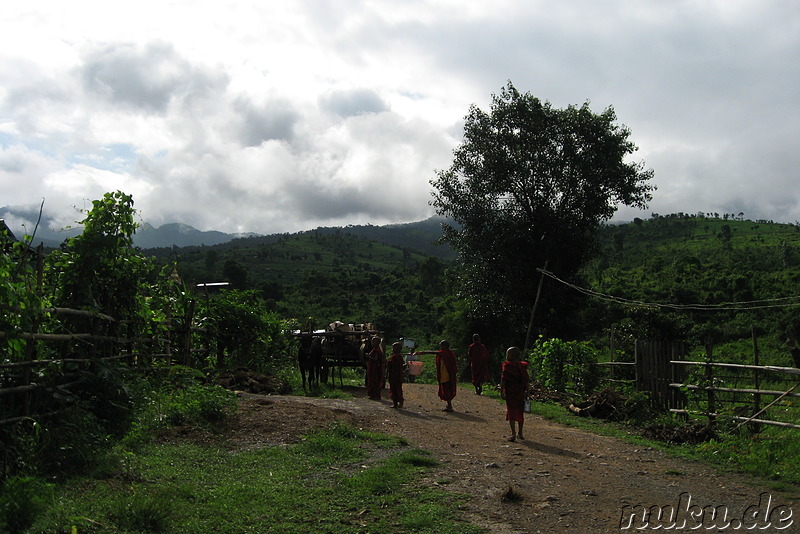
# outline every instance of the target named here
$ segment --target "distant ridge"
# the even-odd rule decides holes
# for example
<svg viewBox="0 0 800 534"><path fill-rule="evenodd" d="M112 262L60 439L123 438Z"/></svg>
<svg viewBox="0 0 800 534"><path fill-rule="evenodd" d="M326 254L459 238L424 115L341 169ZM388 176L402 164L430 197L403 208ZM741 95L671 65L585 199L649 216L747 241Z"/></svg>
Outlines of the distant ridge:
<svg viewBox="0 0 800 534"><path fill-rule="evenodd" d="M442 234L441 225L446 219L439 217L432 217L422 221L381 226L365 225L354 225L342 227L324 227L297 233L301 234L313 232L328 234L339 232L346 233L392 246L411 249L430 255L446 259L453 259L456 255L448 246L435 244ZM146 222L140 224L133 237L134 245L142 249L177 248L225 245L239 247L246 247L257 242L273 242L283 234L261 235L253 233L241 234L231 234L219 231L202 231L182 223L169 223L156 227ZM0 207L0 219L4 219L8 226L18 239L22 239L24 235L34 233L35 221L39 218L38 208L7 207ZM40 243L49 248L57 248L66 240L82 233L82 228L77 227L58 229L52 219L43 214L33 240L33 246Z"/></svg>
<svg viewBox="0 0 800 534"><path fill-rule="evenodd" d="M183 247L190 246L215 245L228 242L236 238L252 236L256 234L229 234L218 231L202 231L181 223L170 223L157 227L143 222L137 229L133 237L134 245L141 248ZM83 227L58 228L53 219L44 214L37 228L36 223L39 217L38 208L9 207L0 207L0 219L4 220L17 238L21 239L26 235L34 234L32 243L35 247L40 243L49 248L57 248L66 240L81 234Z"/></svg>
<svg viewBox="0 0 800 534"><path fill-rule="evenodd" d="M237 238L252 236L256 234L248 234L244 236L240 234L229 234L218 231L201 231L181 223L170 223L157 227L145 223L138 228L133 239L135 245L144 249L165 247L209 246L225 243Z"/></svg>
<svg viewBox="0 0 800 534"><path fill-rule="evenodd" d="M358 236L381 243L402 248L410 248L428 255L435 256L445 259L454 259L456 254L449 246L436 243L442 235L441 224L447 220L442 217L432 217L421 221L408 223L392 224L382 226L364 225L340 227L320 227L312 231L326 234L338 232L343 232Z"/></svg>

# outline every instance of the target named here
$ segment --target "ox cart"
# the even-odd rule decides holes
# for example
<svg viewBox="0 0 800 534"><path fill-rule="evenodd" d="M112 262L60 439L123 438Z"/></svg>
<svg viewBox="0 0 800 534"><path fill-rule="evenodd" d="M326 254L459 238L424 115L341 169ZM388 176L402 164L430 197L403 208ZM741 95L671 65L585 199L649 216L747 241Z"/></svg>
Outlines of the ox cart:
<svg viewBox="0 0 800 534"><path fill-rule="evenodd" d="M293 332L300 339L299 364L305 389L306 377L307 372L309 376L309 387L316 382L327 382L332 375L335 381L335 370L339 369L340 384L343 384L342 373L342 368L347 367L366 368L366 355L370 351L371 338L383 335L380 331L376 330L371 323L359 324L349 324L336 321L323 330L314 330Z"/></svg>

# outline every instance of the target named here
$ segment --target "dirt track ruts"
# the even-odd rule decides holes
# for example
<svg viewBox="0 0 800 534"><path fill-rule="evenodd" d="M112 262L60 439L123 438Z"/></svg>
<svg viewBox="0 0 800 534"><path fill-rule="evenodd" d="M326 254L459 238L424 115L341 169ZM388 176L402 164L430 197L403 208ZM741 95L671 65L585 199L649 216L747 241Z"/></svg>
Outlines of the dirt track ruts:
<svg viewBox="0 0 800 534"><path fill-rule="evenodd" d="M433 452L443 463L428 476L424 482L471 495L464 517L496 533L540 533L561 532L590 533L619 532L624 508L640 505L646 508L672 506L685 509L687 496L691 496L691 505L725 507L728 517L712 519L706 510L699 532L748 532L740 521L745 510L763 509L769 495L773 511L772 517L756 517L759 526L773 525L757 532L800 532L800 516L780 521L779 513L800 511L793 499L743 475L722 472L705 464L679 459L653 449L553 423L536 416L527 416L525 426L526 439L511 443L503 404L492 398L476 395L469 389L461 387L453 403L456 412L444 413L434 385L404 384L405 409L392 409L390 400L374 401L361 397L346 400L303 397L263 397L246 395L240 411L242 439L293 441L312 426L321 426L333 419L343 419L368 429L406 437L413 445ZM509 503L502 499L511 487L522 499ZM658 523L655 517L648 515L650 531ZM694 524L685 512L677 517L689 519L684 531ZM719 527L729 523L726 529L705 529L713 524ZM281 435L260 435L268 429Z"/></svg>

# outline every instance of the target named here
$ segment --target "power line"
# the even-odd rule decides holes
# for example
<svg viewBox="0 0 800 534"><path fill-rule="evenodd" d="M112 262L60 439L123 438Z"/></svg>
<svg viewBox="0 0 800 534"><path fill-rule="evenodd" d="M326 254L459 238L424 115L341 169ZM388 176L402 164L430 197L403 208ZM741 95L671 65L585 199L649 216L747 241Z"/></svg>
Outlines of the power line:
<svg viewBox="0 0 800 534"><path fill-rule="evenodd" d="M602 293L588 288L581 287L561 279L551 272L538 268L537 271L550 278L570 288L588 296L628 306L651 308L661 308L690 311L737 311L800 306L800 296L784 297L769 299L746 301L735 303L703 304L689 304L655 303L639 301Z"/></svg>

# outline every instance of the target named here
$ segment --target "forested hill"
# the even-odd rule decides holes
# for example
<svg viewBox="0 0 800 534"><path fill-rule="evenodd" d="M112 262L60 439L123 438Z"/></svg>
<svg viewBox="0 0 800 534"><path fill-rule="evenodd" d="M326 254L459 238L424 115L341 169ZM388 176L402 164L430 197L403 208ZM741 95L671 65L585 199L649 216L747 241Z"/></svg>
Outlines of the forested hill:
<svg viewBox="0 0 800 534"><path fill-rule="evenodd" d="M176 262L179 276L190 286L210 282L229 282L232 289L253 289L265 300L267 308L286 318L315 318L317 328L336 320L359 323L376 322L388 335L409 337L440 334L438 304L446 297L448 289L444 274L449 250L436 250L434 243L441 233L440 226L429 221L390 228L365 226L321 229L298 233L236 239L227 243L211 246L145 250L145 254L156 257L160 263Z"/></svg>
<svg viewBox="0 0 800 534"><path fill-rule="evenodd" d="M599 235L599 250L594 260L583 269L580 284L603 295L666 306L661 308L637 309L604 301L600 296L586 299L593 313L603 315L606 325L621 321L626 317L649 315L651 322L647 334L674 338L713 330L725 338L748 337L753 326L784 340L787 331L797 327L798 308L795 304L800 296L800 225L676 214L632 222L624 225L603 227ZM737 303L736 309L714 311L691 309L692 305L714 306L727 303Z"/></svg>
<svg viewBox="0 0 800 534"><path fill-rule="evenodd" d="M632 223L616 226L604 226L599 235L600 259L610 265L626 268L634 267L650 262L688 263L693 265L704 264L737 264L750 270L782 270L800 264L800 225L757 221L701 217L676 214L664 216L656 216L647 220L638 219Z"/></svg>
<svg viewBox="0 0 800 534"><path fill-rule="evenodd" d="M342 231L377 242L397 247L410 249L445 260L455 259L456 254L450 247L436 243L442 234L441 224L446 220L440 217L433 217L418 222L380 226L367 225L349 226L342 228L321 227L313 231L324 234L338 233Z"/></svg>
<svg viewBox="0 0 800 534"><path fill-rule="evenodd" d="M409 336L442 333L442 318L452 311L452 305L442 304L455 297L456 289L448 287L445 271L453 252L433 243L441 235L439 220L390 227L358 226L323 228L303 233L244 238L213 246L146 250L164 262L177 261L179 273L187 283L229 281L233 287L257 290L272 309L287 317L317 317L319 321L378 322L387 333ZM690 216L678 214L601 227L596 257L571 282L611 297L665 305L715 304L800 296L800 226L788 224ZM556 300L559 307L575 306L576 324L570 329L575 338L596 339L612 324L635 324L637 335L682 337L710 328L724 329L729 337L747 337L753 325L778 335L791 326L797 308L773 307L719 314L668 309L644 311L597 298L573 295L569 300Z"/></svg>
<svg viewBox="0 0 800 534"><path fill-rule="evenodd" d="M445 220L440 217L432 217L425 220L409 223L394 224L381 226L367 225L349 225L345 227L320 227L316 229L292 234L285 233L281 234L257 235L232 239L209 246L184 246L180 247L185 253L211 249L219 251L254 248L270 245L294 236L307 235L345 235L355 237L401 249L406 249L429 256L433 256L446 261L456 258L455 252L449 246L436 243L442 234L441 224ZM159 257L164 257L172 253L173 247L141 247L147 249L147 254Z"/></svg>

